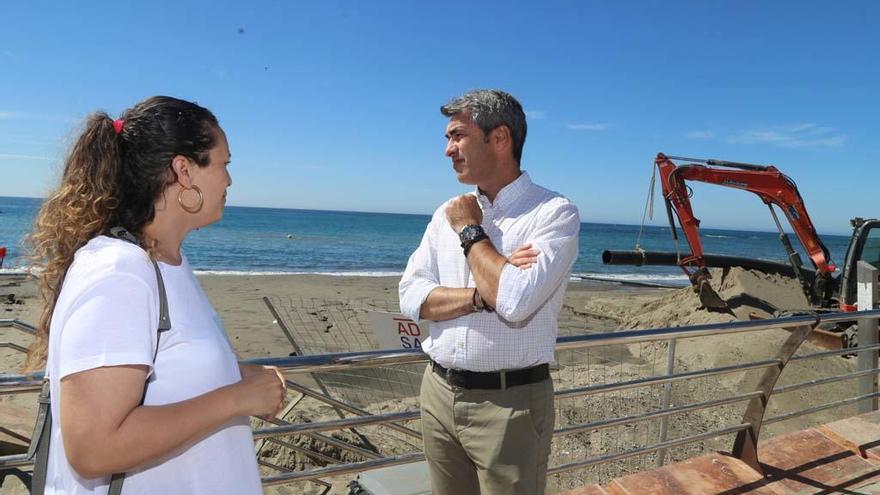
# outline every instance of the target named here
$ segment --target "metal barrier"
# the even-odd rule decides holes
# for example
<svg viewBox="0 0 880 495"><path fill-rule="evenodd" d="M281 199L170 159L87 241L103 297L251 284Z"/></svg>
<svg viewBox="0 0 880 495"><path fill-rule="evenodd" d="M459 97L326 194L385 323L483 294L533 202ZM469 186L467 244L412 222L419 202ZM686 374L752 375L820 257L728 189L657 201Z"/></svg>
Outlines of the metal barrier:
<svg viewBox="0 0 880 495"><path fill-rule="evenodd" d="M557 402L566 399L675 383L754 370L763 373L754 390L701 402L673 405L666 399L659 410L562 427L555 430L554 438L626 425L633 425L656 420L662 422L673 416L704 409L747 402L741 423L668 440L666 428L662 428L658 442L549 467L548 474L562 473L652 453L665 453L668 449L736 434L732 453L758 469L757 445L762 426L850 404L876 400L880 395L876 387L877 367L876 357L880 344L872 343L853 349L844 349L794 356L795 352L818 324L858 321L876 324L880 316L880 309L853 313L838 313L800 316L768 320L761 320L561 337L557 341L557 351L588 349L613 345L661 342L721 335L742 335L782 328L789 330L789 336L773 358L676 373L670 364L664 374L614 382L559 389L555 392ZM253 430L256 440L272 439L290 448L298 447L278 437L315 434L370 425L383 425L418 441L418 432L400 424L420 419L417 410L374 414L328 396L288 379L289 390L320 399L330 406L341 408L356 416L311 423L292 424L278 419L275 425ZM416 349L404 351L375 351L247 360L251 364L278 366L288 374L332 371L426 362L426 357ZM411 452L384 456L370 450L351 445L337 439L337 446L360 455L367 460L299 471L289 471L264 477L262 482L267 486L310 480L328 486L320 479L424 460L422 452ZM773 396L856 378L874 383L873 389L860 389L859 395L765 418L768 401ZM788 363L854 353L874 356L873 365L857 371L776 387L777 378ZM26 376L0 375L0 395L38 391L42 380L42 372ZM22 455L0 457L0 468L25 468L30 464ZM0 320L0 327L14 327L27 331L33 328L14 320ZM266 466L281 469L272 463L263 462Z"/></svg>

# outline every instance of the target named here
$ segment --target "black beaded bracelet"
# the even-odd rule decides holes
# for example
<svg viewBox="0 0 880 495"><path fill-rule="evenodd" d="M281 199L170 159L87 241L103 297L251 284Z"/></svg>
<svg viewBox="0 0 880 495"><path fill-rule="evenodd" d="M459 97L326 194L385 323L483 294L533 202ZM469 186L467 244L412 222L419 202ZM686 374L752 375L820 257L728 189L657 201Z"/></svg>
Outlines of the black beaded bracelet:
<svg viewBox="0 0 880 495"><path fill-rule="evenodd" d="M464 256L467 257L470 250L474 244L483 240L489 239L489 236L487 234L483 233L470 240L461 243L461 247L463 248Z"/></svg>
<svg viewBox="0 0 880 495"><path fill-rule="evenodd" d="M476 286L473 291L471 299L472 311L475 312L481 312L485 309L485 305L483 299L479 294Z"/></svg>

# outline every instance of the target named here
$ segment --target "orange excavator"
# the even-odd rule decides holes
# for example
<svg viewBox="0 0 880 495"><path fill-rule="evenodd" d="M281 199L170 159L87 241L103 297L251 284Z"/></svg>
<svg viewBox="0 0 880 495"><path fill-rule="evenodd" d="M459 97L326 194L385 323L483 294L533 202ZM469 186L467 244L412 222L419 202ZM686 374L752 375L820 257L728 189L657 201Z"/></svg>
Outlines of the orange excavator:
<svg viewBox="0 0 880 495"><path fill-rule="evenodd" d="M603 253L603 261L608 264L678 264L688 276L703 305L708 308L727 309L727 305L709 285L709 267L742 266L746 268L787 273L796 276L812 307L848 311L857 310L857 262L863 260L880 267L880 220L856 218L851 221L854 230L848 248L841 275L834 276L839 270L831 260L831 255L814 228L794 181L773 166L742 163L710 159L699 159L669 156L659 152L655 160L673 238L678 239L674 217L677 217L691 250L690 254L631 251L607 251ZM788 257L788 266L768 261L705 254L703 250L699 230L700 221L694 214L690 200L690 190L685 181L696 181L744 190L754 193L768 206L779 232L779 237ZM794 249L780 222L774 206L781 210L809 256L813 269L805 267L799 254ZM673 160L689 162L678 166Z"/></svg>

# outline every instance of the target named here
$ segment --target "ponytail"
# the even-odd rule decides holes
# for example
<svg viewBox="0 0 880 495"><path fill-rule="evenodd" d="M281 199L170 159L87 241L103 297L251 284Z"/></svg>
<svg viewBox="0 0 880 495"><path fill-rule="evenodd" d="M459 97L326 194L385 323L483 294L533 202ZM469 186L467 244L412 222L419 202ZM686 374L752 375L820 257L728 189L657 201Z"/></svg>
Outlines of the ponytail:
<svg viewBox="0 0 880 495"><path fill-rule="evenodd" d="M26 239L32 250L32 271L36 272L39 289L45 303L38 322L36 339L30 347L25 364L25 370L35 370L45 361L47 349L49 325L66 272L72 261L76 251L94 237L106 231L120 201L120 190L118 186L121 167L121 140L114 128L114 121L105 113L99 112L88 116L84 130L72 148L66 160L60 187L44 202L36 218L34 230Z"/></svg>

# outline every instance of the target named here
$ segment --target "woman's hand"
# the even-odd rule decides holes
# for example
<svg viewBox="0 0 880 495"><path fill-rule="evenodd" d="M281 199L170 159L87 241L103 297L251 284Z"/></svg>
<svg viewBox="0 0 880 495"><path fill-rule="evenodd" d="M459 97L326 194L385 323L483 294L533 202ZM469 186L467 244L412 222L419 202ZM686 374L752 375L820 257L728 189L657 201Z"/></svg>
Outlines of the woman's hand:
<svg viewBox="0 0 880 495"><path fill-rule="evenodd" d="M242 366L245 378L238 382L177 403L146 406L140 404L149 367L141 365L99 367L62 377L60 386L60 419L64 449L71 465L83 478L91 479L117 472L124 472L161 457L176 449L205 437L235 417L245 415L263 416L269 419L281 410L286 393L284 377L276 367Z"/></svg>
<svg viewBox="0 0 880 495"><path fill-rule="evenodd" d="M240 399L241 414L260 417L267 420L275 416L282 410L286 396L286 381L279 368L272 366L240 365L242 380L235 385Z"/></svg>
<svg viewBox="0 0 880 495"><path fill-rule="evenodd" d="M260 365L247 364L239 363L239 368L242 379L246 378L254 374L262 372L265 367Z"/></svg>
<svg viewBox="0 0 880 495"><path fill-rule="evenodd" d="M518 248L507 258L507 262L523 270L530 268L532 264L537 261L537 257L540 252L536 249L533 249L531 244L525 244Z"/></svg>

